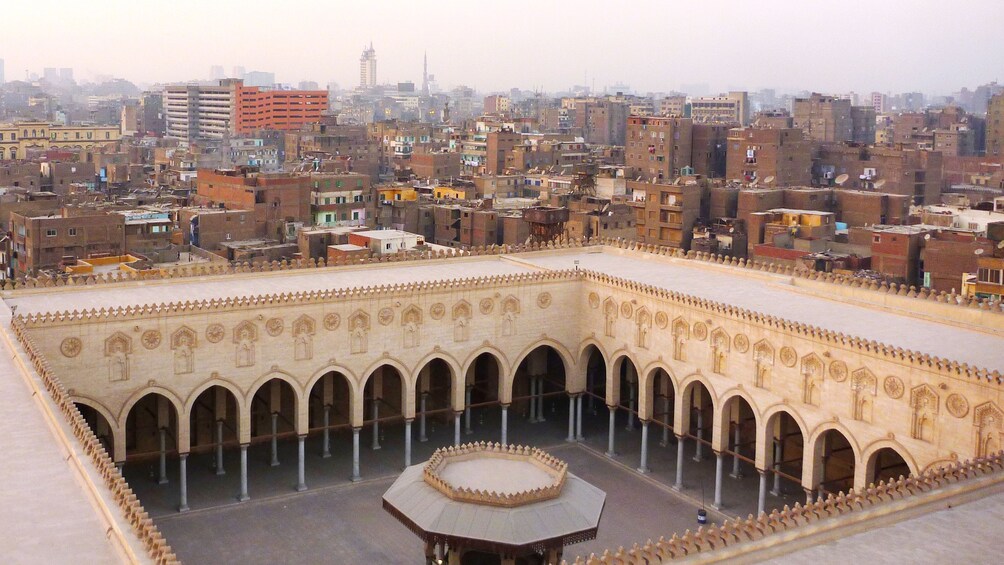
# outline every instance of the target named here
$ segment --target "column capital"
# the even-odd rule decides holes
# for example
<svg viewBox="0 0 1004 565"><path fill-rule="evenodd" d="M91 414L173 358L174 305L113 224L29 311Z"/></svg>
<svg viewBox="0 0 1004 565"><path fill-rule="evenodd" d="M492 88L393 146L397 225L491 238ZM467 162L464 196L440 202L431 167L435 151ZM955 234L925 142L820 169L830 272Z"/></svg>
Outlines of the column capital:
<svg viewBox="0 0 1004 565"><path fill-rule="evenodd" d="M406 418L404 419L405 423L412 423L414 420L414 418Z"/></svg>
<svg viewBox="0 0 1004 565"><path fill-rule="evenodd" d="M305 440L308 436L308 434L297 434L298 439L303 440Z"/></svg>
<svg viewBox="0 0 1004 565"><path fill-rule="evenodd" d="M757 473L762 476L765 476L768 472L768 471L764 469L756 468Z"/></svg>
<svg viewBox="0 0 1004 565"><path fill-rule="evenodd" d="M242 442L244 443L240 443L239 445L242 449L246 449L250 446L250 442Z"/></svg>
<svg viewBox="0 0 1004 565"><path fill-rule="evenodd" d="M503 409L508 409L510 405L509 403L500 403L500 407Z"/></svg>

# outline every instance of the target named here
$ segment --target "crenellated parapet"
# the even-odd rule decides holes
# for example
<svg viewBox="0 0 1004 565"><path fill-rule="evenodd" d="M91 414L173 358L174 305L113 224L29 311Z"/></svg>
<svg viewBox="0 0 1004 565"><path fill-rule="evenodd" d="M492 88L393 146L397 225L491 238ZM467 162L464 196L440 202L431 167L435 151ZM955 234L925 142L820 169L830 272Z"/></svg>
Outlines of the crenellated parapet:
<svg viewBox="0 0 1004 565"><path fill-rule="evenodd" d="M113 461L79 411L65 387L55 375L50 363L41 353L22 321L14 319L11 327L50 396L65 418L84 452L91 460L119 508L146 550L150 559L159 564L175 564L180 562L151 518L145 510Z"/></svg>
<svg viewBox="0 0 1004 565"><path fill-rule="evenodd" d="M885 507L898 503L900 512L930 503L933 498L955 496L961 492L977 490L1004 482L1004 451L993 455L927 471L919 475L872 484L859 492L852 490L847 493L830 494L826 499L804 505L799 504L770 512L700 528L695 532L687 529L682 535L674 533L671 537L606 551L600 555L593 554L586 558L579 557L571 563L578 565L641 565L687 559L705 562L714 562L740 558L796 536L836 534L840 528L881 516Z"/></svg>

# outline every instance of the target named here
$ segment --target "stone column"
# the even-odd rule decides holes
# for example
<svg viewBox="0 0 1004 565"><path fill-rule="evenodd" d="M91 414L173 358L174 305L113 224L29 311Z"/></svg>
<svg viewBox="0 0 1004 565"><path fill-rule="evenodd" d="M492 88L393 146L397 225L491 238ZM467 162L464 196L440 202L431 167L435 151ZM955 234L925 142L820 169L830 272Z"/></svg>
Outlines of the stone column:
<svg viewBox="0 0 1004 565"><path fill-rule="evenodd" d="M644 474L649 472L649 468L647 467L648 451L648 441L649 421L641 421L641 430L642 434L641 443L641 448L640 465L638 469L639 472Z"/></svg>
<svg viewBox="0 0 1004 565"><path fill-rule="evenodd" d="M305 445L306 435L298 435L298 481L296 489L298 491L303 491L307 489L305 482Z"/></svg>
<svg viewBox="0 0 1004 565"><path fill-rule="evenodd" d="M455 412L454 425L454 445L456 446L460 445L461 433L461 420L462 412Z"/></svg>
<svg viewBox="0 0 1004 565"><path fill-rule="evenodd" d="M353 483L361 480L360 471L360 457L359 434L362 427L352 427L353 439L353 448L352 471L351 479Z"/></svg>
<svg viewBox="0 0 1004 565"><path fill-rule="evenodd" d="M701 440L703 439L703 410L698 410L696 420L697 427L696 434L696 442L695 455L693 459L696 463L702 461L703 457L703 444Z"/></svg>
<svg viewBox="0 0 1004 565"><path fill-rule="evenodd" d="M538 413L537 420L539 422L545 422L546 420L544 416L544 378L541 376L537 376L537 393L538 397L537 402L537 409Z"/></svg>
<svg viewBox="0 0 1004 565"><path fill-rule="evenodd" d="M537 423L536 412L537 414L536 405L536 384L537 380L536 377L531 376L529 379L529 419L530 423Z"/></svg>
<svg viewBox="0 0 1004 565"><path fill-rule="evenodd" d="M181 453L179 456L179 484L180 488L179 507L179 512L184 512L189 511L187 491L187 463L188 453Z"/></svg>
<svg viewBox="0 0 1004 565"><path fill-rule="evenodd" d="M373 433L372 442L371 446L373 450L377 450L381 449L379 442L379 405L380 399L374 398L371 403L373 423L372 427Z"/></svg>
<svg viewBox="0 0 1004 565"><path fill-rule="evenodd" d="M576 403L577 407L576 416L576 441L583 441L584 438L582 430L583 402L583 396L581 393L576 396Z"/></svg>
<svg viewBox="0 0 1004 565"><path fill-rule="evenodd" d="M330 424L330 415L331 405L325 405L323 411L323 425L322 448L322 458L331 458L330 445L330 432L329 428Z"/></svg>
<svg viewBox="0 0 1004 565"><path fill-rule="evenodd" d="M740 471L740 427L737 421L734 431L733 448L733 460L732 471L729 477L736 478L741 478Z"/></svg>
<svg viewBox="0 0 1004 565"><path fill-rule="evenodd" d="M508 405L503 404L501 407L501 445L508 445L507 436L507 419Z"/></svg>
<svg viewBox="0 0 1004 565"><path fill-rule="evenodd" d="M223 420L217 420L216 425L216 475L225 475L225 472L223 460L223 446L224 424Z"/></svg>
<svg viewBox="0 0 1004 565"><path fill-rule="evenodd" d="M767 489L767 478L766 471L758 469L759 477L758 506L757 517L765 511L765 500Z"/></svg>
<svg viewBox="0 0 1004 565"><path fill-rule="evenodd" d="M248 489L247 464L247 453L249 444L240 444L240 492L238 498L239 503L249 500Z"/></svg>
<svg viewBox="0 0 1004 565"><path fill-rule="evenodd" d="M426 434L426 408L428 392L422 392L420 399L419 442L425 442L429 440Z"/></svg>
<svg viewBox="0 0 1004 565"><path fill-rule="evenodd" d="M166 454L167 450L166 443L167 429L162 426L159 430L159 444L160 448L159 463L159 471L158 484L168 484L166 465Z"/></svg>
<svg viewBox="0 0 1004 565"><path fill-rule="evenodd" d="M609 412L608 437L608 449L606 453L607 456L612 458L616 455L615 450L615 422L617 406L608 406Z"/></svg>
<svg viewBox="0 0 1004 565"><path fill-rule="evenodd" d="M575 415L576 401L574 395L569 394L569 402L568 425L568 435L566 438L567 442L575 442Z"/></svg>
<svg viewBox="0 0 1004 565"><path fill-rule="evenodd" d="M804 488L803 486L806 496L806 505L813 504L814 500L814 490L812 489Z"/></svg>
<svg viewBox="0 0 1004 565"><path fill-rule="evenodd" d="M677 435L677 453L676 476L675 483L672 488L678 491L682 489L683 483L683 469L684 459L685 437L681 435Z"/></svg>
<svg viewBox="0 0 1004 565"><path fill-rule="evenodd" d="M411 429L412 423L412 419L405 419L405 467L411 466L412 435L412 431Z"/></svg>
<svg viewBox="0 0 1004 565"><path fill-rule="evenodd" d="M783 443L776 441L773 442L774 454L774 461L772 466L773 476L773 488L770 493L775 497L781 494L780 474L783 457Z"/></svg>
<svg viewBox="0 0 1004 565"><path fill-rule="evenodd" d="M629 382L629 401L627 413L627 419L626 430L630 431L634 431L634 423L636 407L636 382Z"/></svg>
<svg viewBox="0 0 1004 565"><path fill-rule="evenodd" d="M279 415L277 411L271 414L271 457L270 466L277 466L280 464L278 459L277 450L278 419Z"/></svg>
<svg viewBox="0 0 1004 565"><path fill-rule="evenodd" d="M465 392L465 407L464 411L465 429L465 434L472 434L471 419L471 399L473 386L467 385Z"/></svg>
<svg viewBox="0 0 1004 565"><path fill-rule="evenodd" d="M668 395L662 395L662 409L664 421L664 425L662 431L662 439L660 445L664 447L668 446L670 429L668 416L669 414L669 404L670 404Z"/></svg>
<svg viewBox="0 0 1004 565"><path fill-rule="evenodd" d="M715 490L713 506L717 509L721 507L722 501L722 485L723 475L724 455L720 452L716 452Z"/></svg>

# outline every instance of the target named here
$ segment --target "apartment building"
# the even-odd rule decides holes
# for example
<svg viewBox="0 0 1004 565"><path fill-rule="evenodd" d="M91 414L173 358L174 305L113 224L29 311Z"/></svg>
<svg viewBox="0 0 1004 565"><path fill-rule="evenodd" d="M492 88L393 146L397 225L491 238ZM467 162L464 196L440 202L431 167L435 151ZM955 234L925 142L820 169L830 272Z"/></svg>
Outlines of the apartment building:
<svg viewBox="0 0 1004 565"><path fill-rule="evenodd" d="M120 214L84 213L63 208L60 212L47 215L22 214L15 212L10 213L10 230L12 240L10 266L14 277L37 275L41 269L55 269L65 264L73 264L78 259L107 255L123 255L126 251L125 229L126 217Z"/></svg>
<svg viewBox="0 0 1004 565"><path fill-rule="evenodd" d="M714 97L695 97L690 100L690 117L695 124L718 124L734 126L749 126L750 118L748 95L746 91L733 91L725 95Z"/></svg>
<svg viewBox="0 0 1004 565"><path fill-rule="evenodd" d="M225 136L262 129L291 130L299 128L305 124L319 121L322 113L328 109L327 91L272 90L248 86L238 79L223 79L216 85L177 84L165 87L163 97L167 137L191 141L201 139L221 139Z"/></svg>
<svg viewBox="0 0 1004 565"><path fill-rule="evenodd" d="M8 124L0 124L0 160L9 160L27 159L30 151L42 152L55 149L76 150L91 149L113 144L121 139L120 128L115 126L64 125L54 124L44 121L25 121Z"/></svg>
<svg viewBox="0 0 1004 565"><path fill-rule="evenodd" d="M662 183L667 182L683 174L685 168L691 166L693 121L687 118L667 117L650 117L632 116L628 119L625 152L625 178Z"/></svg>
<svg viewBox="0 0 1004 565"><path fill-rule="evenodd" d="M744 183L755 183L776 187L809 185L812 177L812 143L806 140L802 130L797 128L733 128L729 133L726 166L726 178Z"/></svg>

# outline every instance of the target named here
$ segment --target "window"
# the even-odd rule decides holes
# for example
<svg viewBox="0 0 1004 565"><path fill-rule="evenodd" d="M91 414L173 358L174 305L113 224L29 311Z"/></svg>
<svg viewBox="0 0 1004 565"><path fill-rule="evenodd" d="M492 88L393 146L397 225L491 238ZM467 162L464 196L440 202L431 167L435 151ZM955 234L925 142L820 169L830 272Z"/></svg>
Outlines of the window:
<svg viewBox="0 0 1004 565"><path fill-rule="evenodd" d="M1004 284L1004 270L1000 269L978 268L978 282L982 282L994 284Z"/></svg>
<svg viewBox="0 0 1004 565"><path fill-rule="evenodd" d="M77 228L69 228L68 231L68 235L71 236L76 236L77 234Z"/></svg>
<svg viewBox="0 0 1004 565"><path fill-rule="evenodd" d="M46 236L49 237L54 237L58 234L56 229L48 228L50 229L46 229Z"/></svg>
<svg viewBox="0 0 1004 565"><path fill-rule="evenodd" d="M875 243L881 243L881 236L877 234L874 234L872 238L872 242Z"/></svg>

